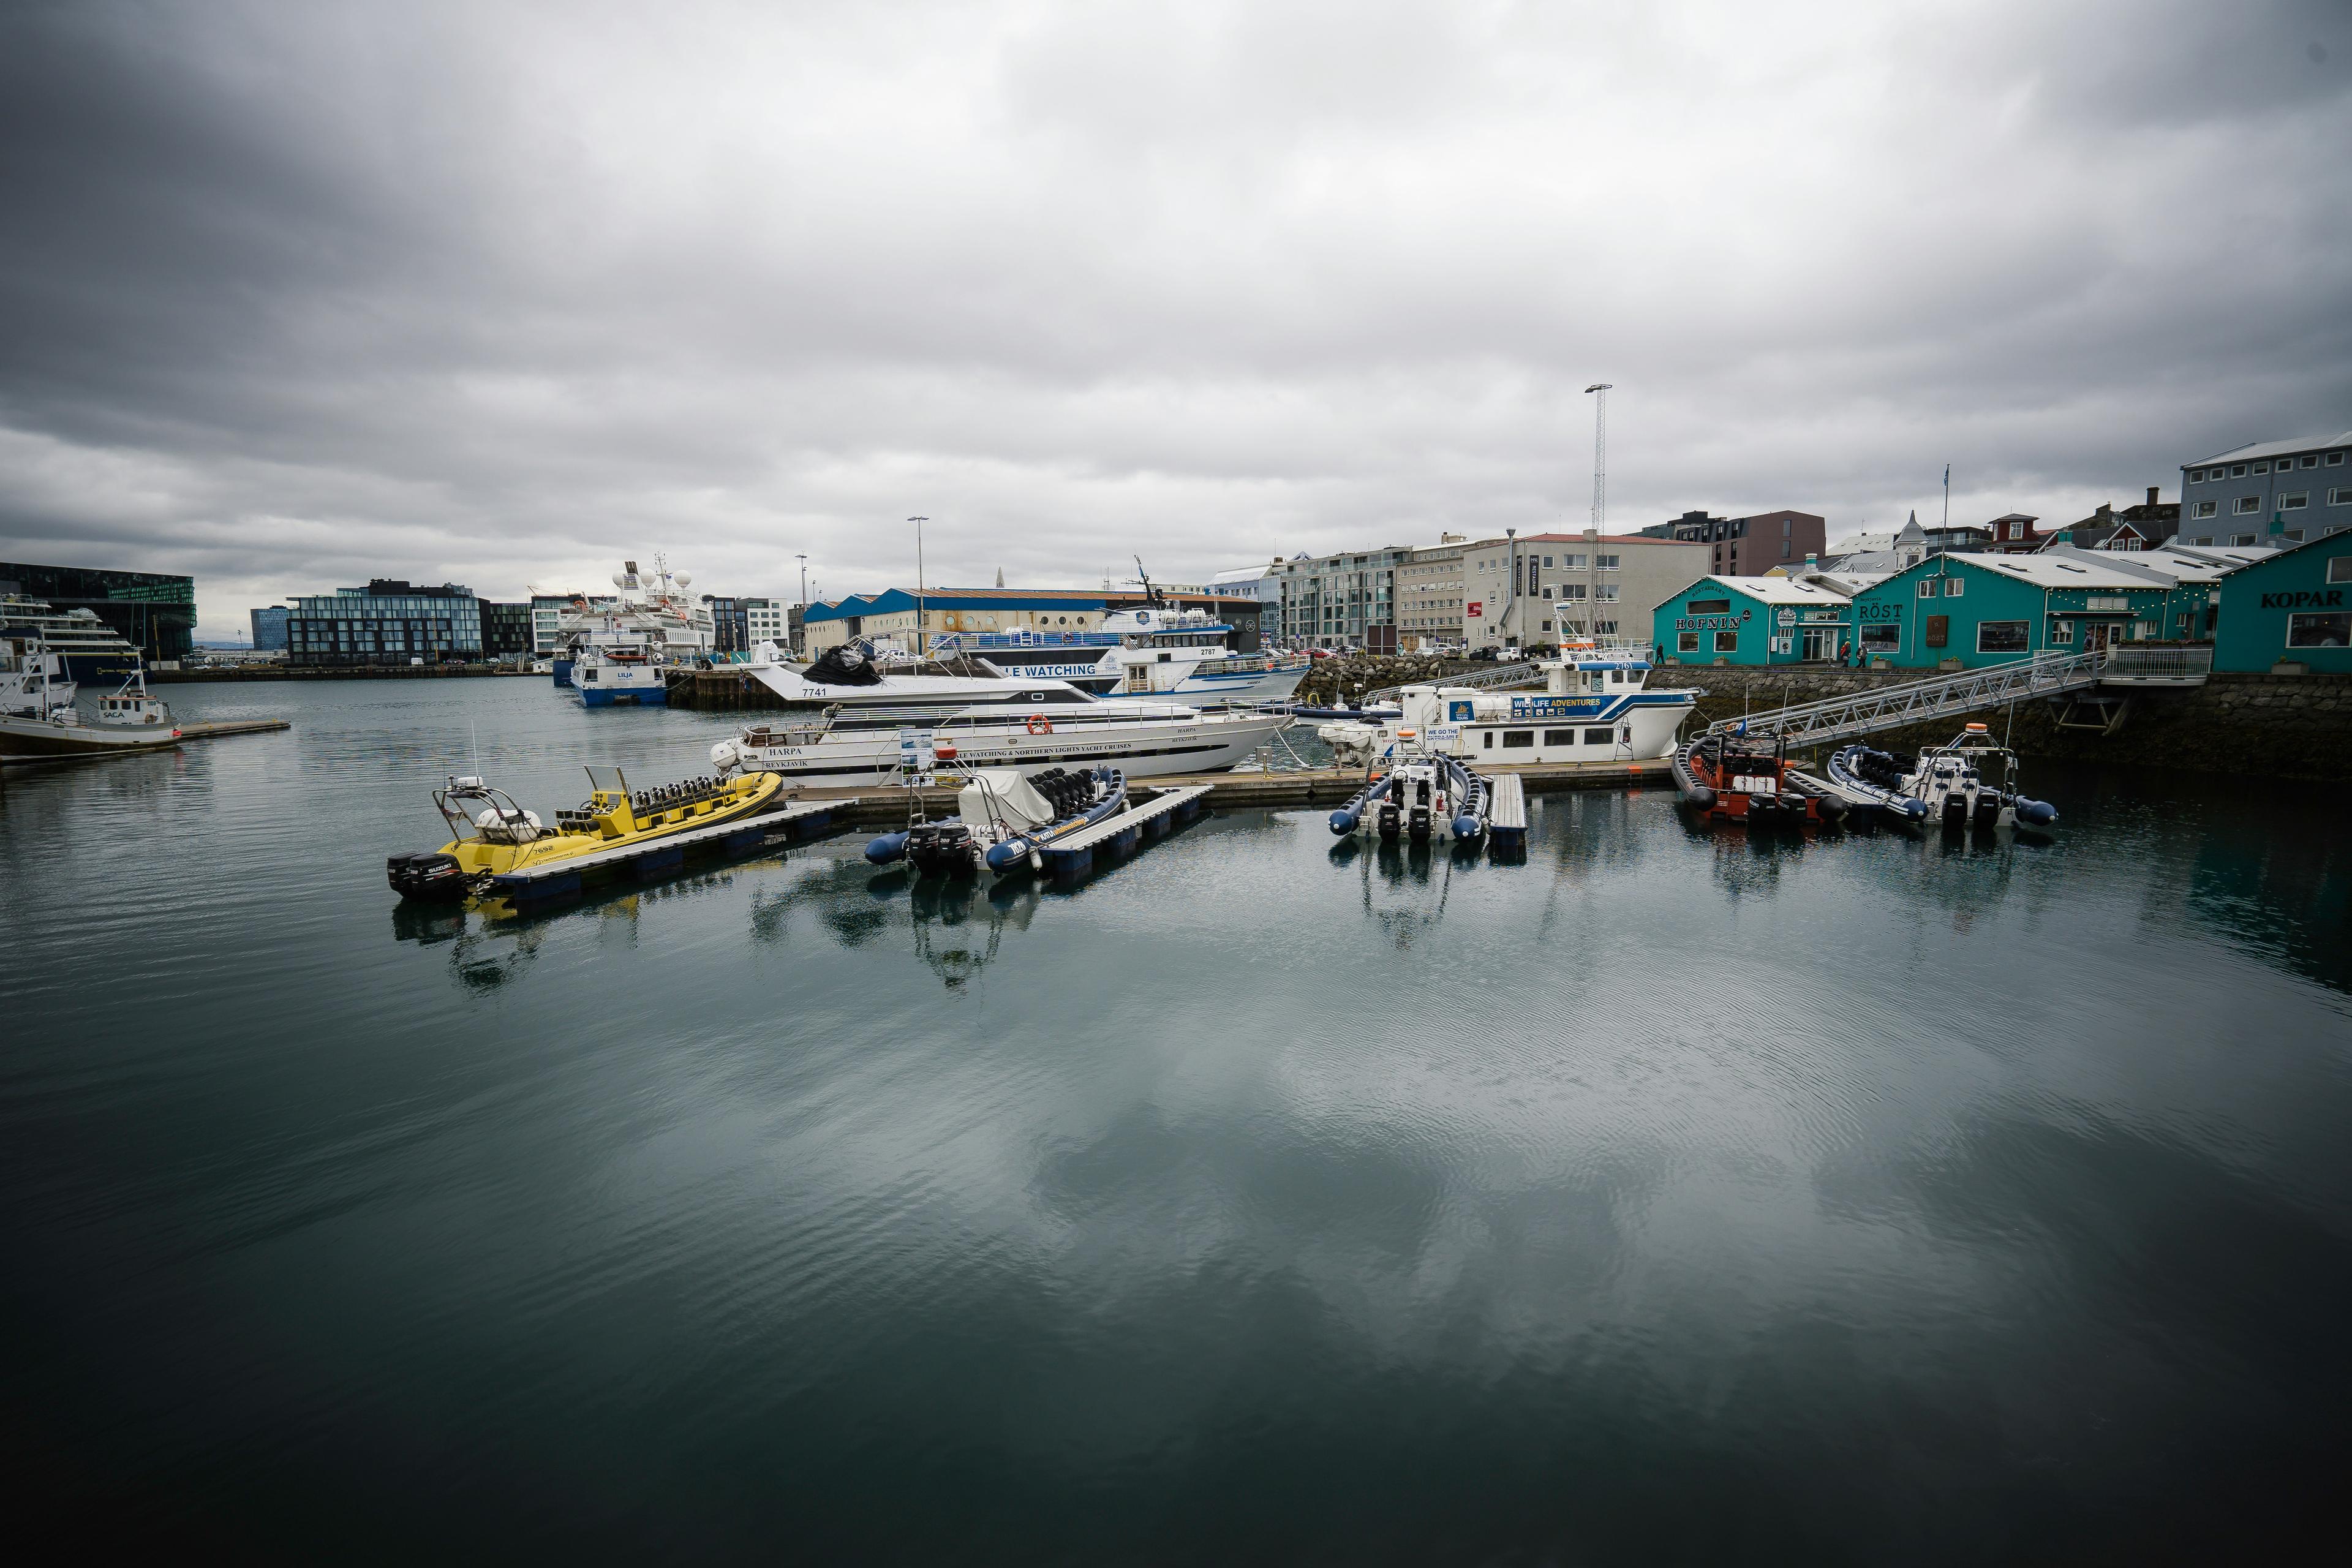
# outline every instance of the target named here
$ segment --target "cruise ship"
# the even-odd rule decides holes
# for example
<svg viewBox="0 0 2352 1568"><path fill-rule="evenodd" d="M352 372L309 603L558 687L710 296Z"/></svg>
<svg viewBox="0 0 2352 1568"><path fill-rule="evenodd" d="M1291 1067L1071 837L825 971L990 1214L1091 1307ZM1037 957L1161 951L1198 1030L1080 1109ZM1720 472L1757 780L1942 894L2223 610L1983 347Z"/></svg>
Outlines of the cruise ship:
<svg viewBox="0 0 2352 1568"><path fill-rule="evenodd" d="M640 571L636 561L627 561L612 580L620 596L604 601L574 600L558 623L556 646L549 672L554 686L574 688L573 667L585 648L627 647L643 648L654 664L685 666L712 655L718 641L711 610L686 595L691 577L684 572L671 573L664 558L656 554L652 571Z"/></svg>
<svg viewBox="0 0 2352 1568"><path fill-rule="evenodd" d="M23 595L0 595L0 636L39 638L46 647L62 660L65 679L91 686L120 684L140 668L140 651L88 607L59 611L47 602Z"/></svg>

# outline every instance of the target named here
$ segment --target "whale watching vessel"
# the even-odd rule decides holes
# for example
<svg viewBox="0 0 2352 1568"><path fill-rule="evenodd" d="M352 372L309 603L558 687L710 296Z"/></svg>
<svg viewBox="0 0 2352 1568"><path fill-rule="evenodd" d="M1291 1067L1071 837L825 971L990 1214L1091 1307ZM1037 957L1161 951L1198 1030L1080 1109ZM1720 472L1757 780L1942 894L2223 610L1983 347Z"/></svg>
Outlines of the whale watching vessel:
<svg viewBox="0 0 2352 1568"><path fill-rule="evenodd" d="M841 708L799 719L758 723L713 746L709 758L721 777L758 772L779 775L796 786L869 784L898 778L918 741L927 741L940 763L961 768L1013 768L1030 774L1048 768L1116 765L1129 779L1222 771L1240 763L1292 721L1286 715L1252 711L1211 712L1163 703L1094 700L1063 683L1015 683L1023 700L976 704L937 719L925 710Z"/></svg>
<svg viewBox="0 0 2352 1568"><path fill-rule="evenodd" d="M434 803L454 835L440 849L388 857L387 881L403 898L423 901L454 901L487 890L496 876L541 868L602 851L639 847L768 811L779 804L780 780L760 774L733 779L698 778L634 792L619 768L589 766L590 795L579 807L558 810L553 827L479 776L452 776L434 793Z"/></svg>

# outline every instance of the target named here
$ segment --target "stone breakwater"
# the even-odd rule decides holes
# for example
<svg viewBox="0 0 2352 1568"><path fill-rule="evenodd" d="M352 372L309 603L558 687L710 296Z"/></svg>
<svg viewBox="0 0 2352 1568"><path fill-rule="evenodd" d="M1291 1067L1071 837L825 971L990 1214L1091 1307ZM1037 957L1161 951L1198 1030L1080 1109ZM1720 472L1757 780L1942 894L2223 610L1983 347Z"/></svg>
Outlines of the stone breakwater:
<svg viewBox="0 0 2352 1568"><path fill-rule="evenodd" d="M2121 726L2113 733L2060 726L2064 703L2040 700L1952 719L1871 736L1871 744L1895 752L1948 741L1965 721L1985 721L2027 758L2090 762L2119 762L2208 773L2261 773L2294 778L2338 777L2352 763L2352 675L2214 674L2202 688L2135 690ZM1707 723L1789 704L1836 697L1923 678L1918 671L1875 672L1695 666L1662 668L1651 677L1654 687L1701 687L1706 690L1685 733Z"/></svg>
<svg viewBox="0 0 2352 1568"><path fill-rule="evenodd" d="M1431 656L1354 654L1318 660L1297 689L1297 700L1313 707L1356 701L1370 691L1420 681L1434 681L1492 666L1457 658Z"/></svg>

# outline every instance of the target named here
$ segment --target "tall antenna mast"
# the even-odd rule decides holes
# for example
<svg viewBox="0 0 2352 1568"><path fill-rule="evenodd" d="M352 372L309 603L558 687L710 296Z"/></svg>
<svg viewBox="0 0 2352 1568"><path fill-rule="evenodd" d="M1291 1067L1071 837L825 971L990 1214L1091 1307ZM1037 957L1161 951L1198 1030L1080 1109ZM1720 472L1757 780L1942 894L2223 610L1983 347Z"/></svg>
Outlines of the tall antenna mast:
<svg viewBox="0 0 2352 1568"><path fill-rule="evenodd" d="M1606 393L1614 384L1593 384L1585 389L1586 394L1596 395L1596 415L1591 512L1591 527L1598 533L1602 528L1605 518L1606 495L1605 426Z"/></svg>

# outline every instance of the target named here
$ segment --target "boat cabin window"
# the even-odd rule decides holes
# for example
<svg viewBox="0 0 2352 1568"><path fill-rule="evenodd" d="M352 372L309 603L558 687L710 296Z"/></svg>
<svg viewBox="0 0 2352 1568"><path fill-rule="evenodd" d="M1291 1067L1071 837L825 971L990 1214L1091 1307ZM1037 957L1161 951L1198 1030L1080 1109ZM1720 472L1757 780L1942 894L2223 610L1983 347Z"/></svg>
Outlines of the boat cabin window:
<svg viewBox="0 0 2352 1568"><path fill-rule="evenodd" d="M1494 745L1494 732L1490 731L1483 731L1484 739L1484 745L1486 749L1492 749Z"/></svg>
<svg viewBox="0 0 2352 1568"><path fill-rule="evenodd" d="M1611 728L1589 728L1584 731L1583 741L1586 745L1607 745L1612 742L1612 731Z"/></svg>
<svg viewBox="0 0 2352 1568"><path fill-rule="evenodd" d="M1507 731L1504 734L1503 745L1507 748L1526 748L1534 746L1534 734L1532 731Z"/></svg>
<svg viewBox="0 0 2352 1568"><path fill-rule="evenodd" d="M1544 733L1543 744L1547 747L1562 746L1570 746L1575 744L1575 731L1571 730L1547 730Z"/></svg>

